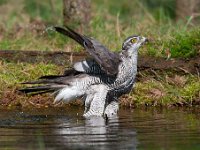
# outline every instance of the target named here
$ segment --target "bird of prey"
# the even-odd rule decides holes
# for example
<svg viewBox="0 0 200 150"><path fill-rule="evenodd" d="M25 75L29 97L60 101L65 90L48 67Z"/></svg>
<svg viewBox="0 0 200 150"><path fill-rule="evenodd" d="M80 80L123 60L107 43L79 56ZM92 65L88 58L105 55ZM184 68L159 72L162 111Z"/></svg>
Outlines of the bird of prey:
<svg viewBox="0 0 200 150"><path fill-rule="evenodd" d="M36 94L48 93L50 92L54 93L55 97L54 103L57 103L61 101L68 102L77 98L84 97L85 101L85 106L84 117L95 116L112 115L117 113L118 109L118 98L122 95L130 92L131 88L132 89L137 71L137 66L138 50L147 40L147 38L139 36L131 36L126 39L125 40L122 45L122 49L120 53L111 52L106 47L96 40L94 39L78 33L68 27L53 27L55 31L67 36L74 40L78 43L90 54L91 58L78 62L74 64L72 69L67 69L63 75L59 75L41 76L38 80L29 82L25 82L24 84L31 84L32 86L19 90L25 93Z"/></svg>

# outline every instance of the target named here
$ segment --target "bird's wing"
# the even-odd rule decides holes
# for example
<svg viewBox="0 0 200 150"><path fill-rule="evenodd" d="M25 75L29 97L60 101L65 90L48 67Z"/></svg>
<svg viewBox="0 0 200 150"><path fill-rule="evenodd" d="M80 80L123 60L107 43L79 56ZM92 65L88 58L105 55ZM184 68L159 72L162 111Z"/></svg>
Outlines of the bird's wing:
<svg viewBox="0 0 200 150"><path fill-rule="evenodd" d="M99 74L105 74L105 73L97 63L95 60L91 59L88 59L83 61L77 62L73 65L75 66L73 66L76 71L80 72L84 72L90 74L98 75Z"/></svg>
<svg viewBox="0 0 200 150"><path fill-rule="evenodd" d="M71 38L77 42L87 50L87 51L93 58L98 64L103 71L107 74L113 76L117 75L118 71L118 66L120 63L121 62L119 54L109 51L106 47L96 40L80 34L74 31L68 27L65 28L67 29L60 27L54 27L56 31L62 34L66 35Z"/></svg>

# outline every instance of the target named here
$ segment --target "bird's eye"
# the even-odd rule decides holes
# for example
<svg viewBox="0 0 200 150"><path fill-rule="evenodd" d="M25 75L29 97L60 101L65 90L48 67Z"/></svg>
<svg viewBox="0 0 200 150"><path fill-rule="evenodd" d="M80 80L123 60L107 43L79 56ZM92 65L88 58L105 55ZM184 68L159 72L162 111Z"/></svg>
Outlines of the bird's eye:
<svg viewBox="0 0 200 150"><path fill-rule="evenodd" d="M137 41L137 39L133 38L131 39L131 43L136 43Z"/></svg>

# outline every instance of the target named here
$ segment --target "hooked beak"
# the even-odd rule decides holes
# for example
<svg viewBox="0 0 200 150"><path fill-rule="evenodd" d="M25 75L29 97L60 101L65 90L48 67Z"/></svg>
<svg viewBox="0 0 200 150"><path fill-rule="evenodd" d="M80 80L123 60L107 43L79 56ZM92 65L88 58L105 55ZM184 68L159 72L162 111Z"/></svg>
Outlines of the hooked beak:
<svg viewBox="0 0 200 150"><path fill-rule="evenodd" d="M149 43L149 39L147 38L146 37L144 43Z"/></svg>
<svg viewBox="0 0 200 150"><path fill-rule="evenodd" d="M141 37L142 44L140 45L143 45L149 42L149 39L145 37Z"/></svg>

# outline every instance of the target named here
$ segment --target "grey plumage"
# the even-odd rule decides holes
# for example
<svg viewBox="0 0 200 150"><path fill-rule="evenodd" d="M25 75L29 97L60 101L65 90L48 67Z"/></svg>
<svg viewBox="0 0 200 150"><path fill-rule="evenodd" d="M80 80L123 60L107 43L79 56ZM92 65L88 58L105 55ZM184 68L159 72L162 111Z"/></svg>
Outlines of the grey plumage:
<svg viewBox="0 0 200 150"><path fill-rule="evenodd" d="M77 33L68 27L66 29L59 27L54 27L56 31L69 37L73 39L86 49L93 58L94 58L95 62L101 66L101 69L109 75L115 75L118 73L118 69L116 69L114 68L120 64L120 58L118 54L113 52L111 52L104 46L100 43L94 39L88 37L84 35Z"/></svg>
<svg viewBox="0 0 200 150"><path fill-rule="evenodd" d="M93 115L100 116L104 114L116 113L118 109L118 98L122 95L127 93L131 90L134 83L137 70L137 64L138 50L141 45L146 41L146 38L138 36L132 36L126 39L123 44L121 53L115 53L110 51L104 46L94 39L88 37L80 34L67 27L66 29L59 27L54 27L56 31L69 37L73 39L85 48L88 53L92 56L92 59L87 59L83 61L75 63L72 69L66 70L63 75L49 76L45 76L41 77L36 81L23 83L26 84L38 84L35 86L19 90L25 93L37 94L49 92L54 92L55 96L55 101L53 102L58 102L62 100L67 102L79 97L85 97L85 111L84 116L87 117Z"/></svg>

